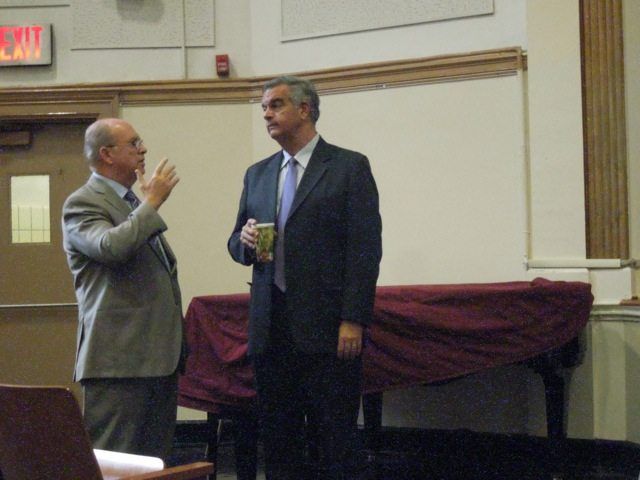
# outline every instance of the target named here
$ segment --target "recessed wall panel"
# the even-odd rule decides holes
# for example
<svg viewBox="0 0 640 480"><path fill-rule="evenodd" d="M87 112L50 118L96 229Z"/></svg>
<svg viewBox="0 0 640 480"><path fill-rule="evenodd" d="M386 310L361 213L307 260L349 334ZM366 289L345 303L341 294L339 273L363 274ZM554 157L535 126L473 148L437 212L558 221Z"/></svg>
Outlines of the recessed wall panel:
<svg viewBox="0 0 640 480"><path fill-rule="evenodd" d="M182 1L168 0L141 0L133 1L111 0L72 0L73 31L73 49L161 48L181 47L184 43L188 46L214 46L214 0L184 0L184 10Z"/></svg>
<svg viewBox="0 0 640 480"><path fill-rule="evenodd" d="M281 0L282 16L282 41L393 27L494 13L493 0L351 0L347 2L343 0Z"/></svg>

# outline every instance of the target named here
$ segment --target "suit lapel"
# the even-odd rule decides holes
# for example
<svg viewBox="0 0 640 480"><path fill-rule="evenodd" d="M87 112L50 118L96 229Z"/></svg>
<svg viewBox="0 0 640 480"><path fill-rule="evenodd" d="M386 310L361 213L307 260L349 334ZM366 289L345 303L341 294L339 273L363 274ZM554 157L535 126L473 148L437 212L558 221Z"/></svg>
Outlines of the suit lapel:
<svg viewBox="0 0 640 480"><path fill-rule="evenodd" d="M98 178L92 176L88 182L93 191L122 214L125 220L131 212L130 206L127 201L119 197L115 191ZM158 237L167 258L166 262L162 254L157 248L154 248L150 243L151 239L147 241L147 245L159 259L162 265L171 273L175 270L176 262L176 258L163 235L159 233ZM169 265L167 265L168 260Z"/></svg>
<svg viewBox="0 0 640 480"><path fill-rule="evenodd" d="M330 158L330 153L326 143L321 137L312 155L299 185L297 189L289 215L289 219L294 214L296 210L302 203L307 196L314 188L325 173L328 167L327 162Z"/></svg>
<svg viewBox="0 0 640 480"><path fill-rule="evenodd" d="M105 200L104 201L112 206L120 212L126 217L130 212L130 206L125 200L119 197L113 189L98 178L91 176L89 180L89 185L95 193Z"/></svg>
<svg viewBox="0 0 640 480"><path fill-rule="evenodd" d="M264 213L266 213L265 220L260 220L265 222L269 219L274 219L269 221L275 221L277 210L277 201L278 197L277 193L280 168L283 156L282 152L279 152L272 157L266 168L265 175L265 180L263 184L265 190L262 198L270 199L269 203L265 207L269 210Z"/></svg>

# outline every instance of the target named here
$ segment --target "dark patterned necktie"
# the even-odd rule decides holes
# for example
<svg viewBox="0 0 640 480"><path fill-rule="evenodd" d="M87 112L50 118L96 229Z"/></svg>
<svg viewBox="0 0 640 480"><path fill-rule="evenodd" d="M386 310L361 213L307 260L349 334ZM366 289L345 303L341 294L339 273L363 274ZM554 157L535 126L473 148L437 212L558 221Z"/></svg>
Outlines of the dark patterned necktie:
<svg viewBox="0 0 640 480"><path fill-rule="evenodd" d="M284 258L284 247L285 227L295 195L297 184L297 160L292 157L289 160L286 174L283 186L280 209L278 213L277 224L277 229L278 235L276 240L274 260L274 282L277 287L284 292L286 289Z"/></svg>
<svg viewBox="0 0 640 480"><path fill-rule="evenodd" d="M131 206L132 210L134 210L140 205L140 201L133 191L129 190L125 194L124 198L129 204Z"/></svg>
<svg viewBox="0 0 640 480"><path fill-rule="evenodd" d="M163 247L160 240L159 235L154 235L149 239L149 243L152 248L159 257L160 257L167 268L171 268L169 262ZM132 190L128 190L123 198L130 204L132 210L135 210L141 203L139 199Z"/></svg>

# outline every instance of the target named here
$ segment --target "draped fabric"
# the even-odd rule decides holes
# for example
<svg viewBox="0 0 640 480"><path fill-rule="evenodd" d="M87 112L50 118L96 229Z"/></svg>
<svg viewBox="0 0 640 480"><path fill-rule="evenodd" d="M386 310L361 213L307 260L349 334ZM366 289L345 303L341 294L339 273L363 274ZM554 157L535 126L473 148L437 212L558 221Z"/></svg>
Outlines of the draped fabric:
<svg viewBox="0 0 640 480"><path fill-rule="evenodd" d="M373 324L368 331L363 355L364 369L363 394L452 379L498 366L521 362L562 346L577 336L587 323L593 300L589 284L578 282L564 282L536 279L530 282L441 285L389 286L377 288ZM195 297L190 303L185 320L186 335L190 353L185 373L180 379L179 402L183 406L214 412L219 405L241 406L250 404L255 395L252 372L247 357L248 294Z"/></svg>

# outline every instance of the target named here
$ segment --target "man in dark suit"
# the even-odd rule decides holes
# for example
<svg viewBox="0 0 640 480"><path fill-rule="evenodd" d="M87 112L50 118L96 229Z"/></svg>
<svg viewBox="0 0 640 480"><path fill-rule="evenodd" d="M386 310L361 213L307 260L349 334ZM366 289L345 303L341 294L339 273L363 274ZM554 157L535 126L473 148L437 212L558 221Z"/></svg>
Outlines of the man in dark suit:
<svg viewBox="0 0 640 480"><path fill-rule="evenodd" d="M315 126L319 116L319 100L314 86L308 81L293 77L281 77L268 82L263 89L262 106L268 132L283 150L250 167L246 172L237 220L227 246L234 260L245 265L253 265L249 333L249 353L254 366L268 480L304 479L303 469L305 421L316 431L320 457L318 479L354 479L355 453L354 440L361 386L363 330L370 324L381 255L381 226L377 188L365 155L328 144L317 134ZM274 261L260 263L254 254L258 235L256 223L276 222L277 234Z"/></svg>
<svg viewBox="0 0 640 480"><path fill-rule="evenodd" d="M144 179L146 147L131 124L119 119L101 119L90 125L85 134L85 155L92 173L86 184L69 196L63 207L62 229L64 238L63 243L74 281L79 311L79 323L74 377L83 387L85 421L95 448L155 456L165 458L171 449L177 409L177 372L182 350L182 312L175 257L162 234L168 227L157 212L179 180L173 167L162 160L148 182ZM130 190L137 179L144 197L141 202Z"/></svg>

